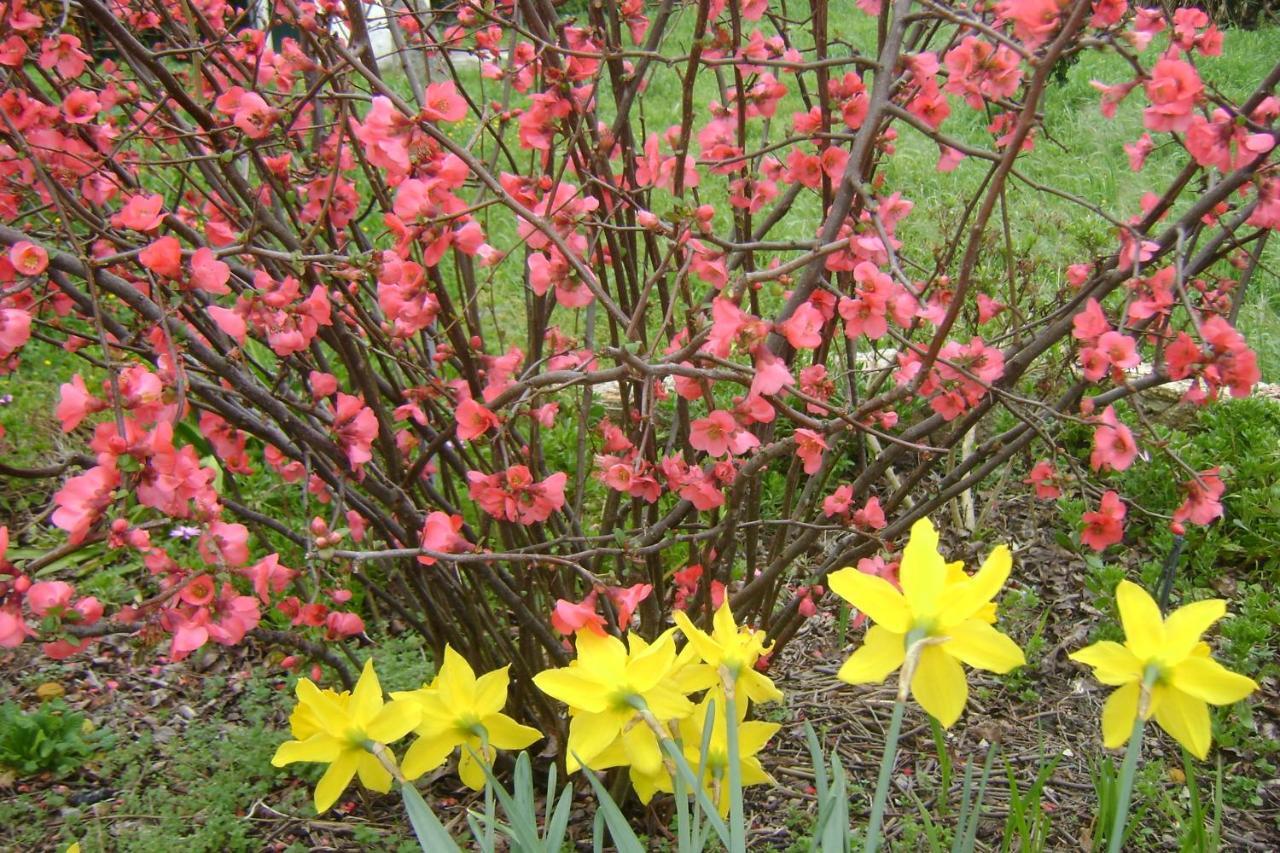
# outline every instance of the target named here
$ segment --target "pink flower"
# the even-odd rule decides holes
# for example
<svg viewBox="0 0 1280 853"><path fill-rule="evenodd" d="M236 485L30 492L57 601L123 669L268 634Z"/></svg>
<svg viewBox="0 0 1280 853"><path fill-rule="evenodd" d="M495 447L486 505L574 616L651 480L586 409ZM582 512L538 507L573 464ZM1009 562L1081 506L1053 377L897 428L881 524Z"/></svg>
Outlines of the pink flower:
<svg viewBox="0 0 1280 853"><path fill-rule="evenodd" d="M1133 462L1137 455L1137 447L1131 432L1127 426L1120 422L1112 406L1108 406L1101 417L1102 424L1096 428L1094 435L1094 445L1090 460L1091 466L1095 471L1108 469L1118 471L1126 470Z"/></svg>
<svg viewBox="0 0 1280 853"><path fill-rule="evenodd" d="M1157 131L1185 132L1190 126L1193 110L1203 92L1203 85L1194 67L1182 60L1166 57L1156 62L1151 71L1151 79L1146 83L1145 90L1151 105L1144 112L1144 124L1147 129Z"/></svg>
<svg viewBox="0 0 1280 853"><path fill-rule="evenodd" d="M120 475L114 465L106 466L100 464L80 475L69 479L53 498L56 508L51 519L55 526L68 531L70 544L77 544L83 540L90 528L113 499L113 490L120 484Z"/></svg>
<svg viewBox="0 0 1280 853"><path fill-rule="evenodd" d="M653 589L652 584L638 583L628 587L609 587L606 592L616 611L618 627L625 631L630 625L632 616L639 604L649 597Z"/></svg>
<svg viewBox="0 0 1280 853"><path fill-rule="evenodd" d="M879 501L878 497L872 496L867 502L863 508L856 511L853 515L853 523L857 526L865 529L880 530L886 526L887 520Z"/></svg>
<svg viewBox="0 0 1280 853"><path fill-rule="evenodd" d="M251 566L238 570L250 579L255 592L262 603L268 604L272 593L279 594L283 592L298 572L281 564L277 553L272 553Z"/></svg>
<svg viewBox="0 0 1280 853"><path fill-rule="evenodd" d="M963 96L967 104L975 110L983 109L984 99L996 99L1010 97L1017 91L1022 75L1017 54L1005 45L995 46L974 36L967 36L959 44L945 55L944 60L949 72L948 80L943 89L948 92Z"/></svg>
<svg viewBox="0 0 1280 853"><path fill-rule="evenodd" d="M457 425L457 437L464 441L470 441L482 435L490 429L495 428L500 424L498 417L492 412L478 403L472 398L467 398L460 403L456 411L455 418Z"/></svg>
<svg viewBox="0 0 1280 853"><path fill-rule="evenodd" d="M111 224L116 227L133 229L142 232L148 232L157 229L167 214L163 212L164 197L158 194L153 195L135 195L130 197L123 209L112 216Z"/></svg>
<svg viewBox="0 0 1280 853"><path fill-rule="evenodd" d="M430 84L426 87L425 96L421 117L430 121L458 122L467 115L467 104L452 81L444 81Z"/></svg>
<svg viewBox="0 0 1280 853"><path fill-rule="evenodd" d="M754 434L741 429L731 413L724 410L714 410L705 418L695 419L690 426L689 444L695 449L704 451L713 456L722 456L728 454L739 455L759 445L759 440Z"/></svg>
<svg viewBox="0 0 1280 853"><path fill-rule="evenodd" d="M378 420L373 410L365 405L361 397L338 393L332 428L352 468L355 469L372 459L371 446L379 431Z"/></svg>
<svg viewBox="0 0 1280 853"><path fill-rule="evenodd" d="M35 616L42 618L51 612L62 611L68 607L74 594L74 588L68 583L61 581L40 581L33 584L28 590L26 596L26 604Z"/></svg>
<svg viewBox="0 0 1280 853"><path fill-rule="evenodd" d="M1101 551L1110 545L1118 543L1123 540L1124 520L1127 510L1116 492L1108 490L1102 497L1098 511L1086 511L1082 517L1085 527L1081 534L1081 542L1097 551Z"/></svg>
<svg viewBox="0 0 1280 853"><path fill-rule="evenodd" d="M326 616L325 623L326 630L325 638L330 641L343 639L361 634L365 631L365 624L360 616L352 612L332 611Z"/></svg>
<svg viewBox="0 0 1280 853"><path fill-rule="evenodd" d="M593 591L580 602L576 603L563 599L558 599L551 615L551 621L554 629L567 637L584 628L601 636L605 635L605 620L595 609L597 593Z"/></svg>
<svg viewBox="0 0 1280 853"><path fill-rule="evenodd" d="M1198 525L1206 525L1223 516L1223 507L1220 501L1225 488L1220 476L1220 468L1216 467L1199 473L1197 478L1183 484L1182 488L1187 493L1184 502L1174 511L1173 518L1175 522L1186 520Z"/></svg>
<svg viewBox="0 0 1280 853"><path fill-rule="evenodd" d="M141 264L156 274L168 278L176 279L181 277L182 273L181 254L181 245L175 237L165 235L146 247L140 252L138 257Z"/></svg>
<svg viewBox="0 0 1280 853"><path fill-rule="evenodd" d="M201 247L195 251L190 260L192 284L199 289L211 294L226 294L231 292L227 284L230 278L230 266L217 259L212 250L207 247Z"/></svg>
<svg viewBox="0 0 1280 853"><path fill-rule="evenodd" d="M1037 498L1044 500L1053 500L1061 496L1062 491L1056 483L1057 474L1051 463L1047 460L1040 460L1035 463L1024 482L1033 486Z"/></svg>
<svg viewBox="0 0 1280 853"><path fill-rule="evenodd" d="M462 516L452 515L439 511L433 511L427 516L420 534L420 545L423 549L439 553L461 553L471 549L471 544L460 533L463 523ZM426 555L419 555L416 560L423 565L432 565L437 562L436 558Z"/></svg>
<svg viewBox="0 0 1280 853"><path fill-rule="evenodd" d="M16 242L10 248L8 254L9 261L17 273L24 276L33 277L43 273L48 265L48 256L46 250L26 240Z"/></svg>
<svg viewBox="0 0 1280 853"><path fill-rule="evenodd" d="M28 311L16 308L0 308L0 361L6 359L25 345L30 338L31 317Z"/></svg>
<svg viewBox="0 0 1280 853"><path fill-rule="evenodd" d="M1045 42L1057 27L1060 13L1059 4L1054 0L1001 0L997 6L998 13L1003 18L1014 22L1014 35L1025 43L1027 48L1034 49Z"/></svg>
<svg viewBox="0 0 1280 853"><path fill-rule="evenodd" d="M820 470L824 451L828 448L826 442L821 434L805 428L799 428L795 430L796 450L797 456L803 461L805 474L812 476Z"/></svg>
<svg viewBox="0 0 1280 853"><path fill-rule="evenodd" d="M846 484L840 486L830 495L824 498L823 505L823 512L826 517L847 516L852 506L852 487Z"/></svg>
<svg viewBox="0 0 1280 853"><path fill-rule="evenodd" d="M60 401L55 411L55 415L61 421L61 427L64 432L72 432L88 415L104 410L108 403L89 393L83 379L79 374L74 374L70 382L60 385Z"/></svg>
<svg viewBox="0 0 1280 853"><path fill-rule="evenodd" d="M781 324L781 330L790 345L797 349L812 349L817 347L823 342L822 331L824 319L820 311L807 301L798 307L791 317Z"/></svg>

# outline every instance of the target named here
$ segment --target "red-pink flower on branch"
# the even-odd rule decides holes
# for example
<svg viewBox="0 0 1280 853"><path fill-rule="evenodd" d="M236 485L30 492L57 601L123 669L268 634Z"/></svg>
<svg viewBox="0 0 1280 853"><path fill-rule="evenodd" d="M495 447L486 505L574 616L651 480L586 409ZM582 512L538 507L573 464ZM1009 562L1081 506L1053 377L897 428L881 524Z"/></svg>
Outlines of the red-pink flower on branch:
<svg viewBox="0 0 1280 853"><path fill-rule="evenodd" d="M573 602L563 599L558 599L551 614L551 622L554 629L565 636L569 636L584 628L602 637L606 634L605 620L596 610L598 594L594 589L580 602Z"/></svg>
<svg viewBox="0 0 1280 853"><path fill-rule="evenodd" d="M373 410L365 405L362 398L338 392L331 430L335 433L352 469L357 470L365 463L372 459L372 442L377 436L379 428L377 417Z"/></svg>
<svg viewBox="0 0 1280 853"><path fill-rule="evenodd" d="M26 638L35 634L26 624L16 604L11 605L0 608L0 647L7 648L15 648L23 643Z"/></svg>
<svg viewBox="0 0 1280 853"><path fill-rule="evenodd" d="M255 593L263 604L268 604L272 594L281 594L299 572L281 564L277 553L272 553L252 565L239 570L252 584Z"/></svg>
<svg viewBox="0 0 1280 853"><path fill-rule="evenodd" d="M1137 445L1129 428L1118 420L1113 406L1107 406L1101 417L1101 423L1095 430L1093 440L1093 449L1090 460L1091 467L1096 471L1105 470L1123 471L1130 467L1137 455Z"/></svg>
<svg viewBox="0 0 1280 853"><path fill-rule="evenodd" d="M69 79L76 78L82 74L92 57L82 49L82 41L74 35L63 33L56 36L44 39L41 45L41 52L38 63L41 68L47 70L55 69L62 76Z"/></svg>
<svg viewBox="0 0 1280 853"><path fill-rule="evenodd" d="M325 638L330 641L339 640L362 634L365 630L365 625L361 617L357 613L341 611L332 611L325 617Z"/></svg>
<svg viewBox="0 0 1280 853"><path fill-rule="evenodd" d="M26 240L15 242L9 249L8 258L15 271L20 275L32 277L39 275L48 267L48 256L46 250Z"/></svg>
<svg viewBox="0 0 1280 853"><path fill-rule="evenodd" d="M28 607L36 617L41 618L51 614L56 614L70 606L71 600L74 595L74 589L69 583L62 581L40 581L31 585L26 594L26 602Z"/></svg>
<svg viewBox="0 0 1280 853"><path fill-rule="evenodd" d="M1061 496L1062 491L1058 484L1058 475L1052 464L1047 460L1039 460L1033 466L1028 476L1023 482L1033 486L1036 497L1042 500L1053 500Z"/></svg>
<svg viewBox="0 0 1280 853"><path fill-rule="evenodd" d="M855 525L864 529L875 530L882 530L888 523L878 497L872 496L863 507L853 513L852 521Z"/></svg>
<svg viewBox="0 0 1280 853"><path fill-rule="evenodd" d="M1202 472L1194 479L1183 484L1182 488L1186 494L1184 501L1173 513L1174 522L1189 521L1195 524L1206 525L1223 516L1223 508L1221 500L1224 490L1224 484L1220 476L1220 468L1216 467Z"/></svg>
<svg viewBox="0 0 1280 853"><path fill-rule="evenodd" d="M160 195L139 195L130 197L124 207L111 217L111 224L116 227L127 228L142 232L149 232L157 229L167 215L163 210L164 198Z"/></svg>
<svg viewBox="0 0 1280 853"><path fill-rule="evenodd" d="M464 98L459 94L453 81L443 81L429 84L426 88L423 108L421 114L422 118L431 121L458 122L467 115L467 104Z"/></svg>
<svg viewBox="0 0 1280 853"><path fill-rule="evenodd" d="M1151 105L1144 112L1144 125L1148 130L1185 133L1190 126L1194 109L1203 94L1203 85L1195 68L1183 60L1167 57L1156 62L1151 71L1151 79L1145 84L1145 90Z"/></svg>
<svg viewBox="0 0 1280 853"><path fill-rule="evenodd" d="M705 418L695 419L690 426L689 444L695 449L704 451L712 456L739 455L759 445L759 439L753 434L741 428L731 412L723 410L714 410Z"/></svg>
<svg viewBox="0 0 1280 853"><path fill-rule="evenodd" d="M441 511L433 511L427 515L420 533L420 548L439 553L461 553L471 550L471 544L461 533L463 518L459 515L450 515ZM416 560L423 565L435 565L437 558L427 555L419 555Z"/></svg>
<svg viewBox="0 0 1280 853"><path fill-rule="evenodd" d="M0 308L0 360L7 359L25 345L30 338L31 315L27 310L16 308Z"/></svg>
<svg viewBox="0 0 1280 853"><path fill-rule="evenodd" d="M54 525L68 532L69 544L77 544L85 538L90 527L97 521L101 514L113 501L113 491L120 483L120 475L114 464L108 465L99 464L80 475L70 478L54 496L53 500L56 507L51 519Z"/></svg>
<svg viewBox="0 0 1280 853"><path fill-rule="evenodd" d="M644 583L638 583L628 587L611 586L606 589L606 594L616 610L618 628L624 631L628 630L632 617L639 604L649 597L653 589L652 585Z"/></svg>
<svg viewBox="0 0 1280 853"><path fill-rule="evenodd" d="M996 7L999 18L1013 22L1015 37L1022 41L1028 48L1033 50L1048 40L1059 24L1060 8L1057 0L1000 0Z"/></svg>
<svg viewBox="0 0 1280 853"><path fill-rule="evenodd" d="M1018 55L1006 45L995 46L974 36L966 36L958 46L947 52L944 58L949 74L948 81L943 87L946 92L961 95L969 106L976 110L982 110L985 99L1009 98L1017 91L1022 75Z"/></svg>
<svg viewBox="0 0 1280 853"><path fill-rule="evenodd" d="M74 374L70 382L60 385L60 400L55 412L56 417L60 420L62 431L71 432L89 415L103 410L109 406L107 402L91 394L88 390L80 374Z"/></svg>
<svg viewBox="0 0 1280 853"><path fill-rule="evenodd" d="M484 434L490 429L499 426L500 421L495 414L469 397L461 402L456 409L455 418L457 425L456 433L459 440L470 441Z"/></svg>
<svg viewBox="0 0 1280 853"><path fill-rule="evenodd" d="M797 428L794 434L796 445L796 453L803 463L803 470L808 475L815 475L821 467L823 455L828 446L823 436L815 431L804 428Z"/></svg>
<svg viewBox="0 0 1280 853"><path fill-rule="evenodd" d="M1104 550L1108 546L1122 541L1124 532L1124 520L1127 510L1116 492L1109 490L1103 494L1098 511L1086 511L1082 517L1085 527L1081 534L1082 543L1098 551Z"/></svg>
<svg viewBox="0 0 1280 853"><path fill-rule="evenodd" d="M847 517L851 510L853 497L852 486L846 484L838 487L832 494L825 497L823 503L823 511L825 516L829 518L838 516Z"/></svg>
<svg viewBox="0 0 1280 853"><path fill-rule="evenodd" d="M207 247L199 247L190 258L191 282L193 286L210 294L219 295L231 293L227 284L231 274L229 265L217 259L213 251Z"/></svg>
<svg viewBox="0 0 1280 853"><path fill-rule="evenodd" d="M495 517L526 525L545 521L551 514L563 507L565 500L564 489L568 474L558 471L540 482L535 482L529 469L523 465L513 465L505 471L487 475L477 471L468 471L469 494L484 511Z"/></svg>

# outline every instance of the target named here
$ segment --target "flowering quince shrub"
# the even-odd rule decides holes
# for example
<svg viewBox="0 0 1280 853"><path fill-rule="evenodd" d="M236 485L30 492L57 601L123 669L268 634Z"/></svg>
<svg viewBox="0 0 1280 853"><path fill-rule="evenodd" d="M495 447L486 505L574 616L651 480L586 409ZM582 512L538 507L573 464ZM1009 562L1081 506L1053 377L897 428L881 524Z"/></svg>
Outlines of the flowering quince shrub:
<svg viewBox="0 0 1280 853"><path fill-rule="evenodd" d="M866 44L835 44L826 3L790 20L764 2L600 3L573 17L533 0L446 3L396 14L403 50L378 64L360 5L278 0L266 12L296 35L275 39L217 0L81 0L77 10L100 41L90 45L18 0L2 0L0 56L0 371L21 371L27 347L59 345L81 368L60 387L52 415L83 451L30 477L54 476L47 523L65 537L58 558L92 546L136 565L133 595L108 602L30 570L28 557L0 567L0 645L38 642L54 658L79 653L105 633L129 633L175 660L252 634L298 647L290 662L341 660L327 646L362 633L371 605L417 632L450 670L437 695L474 712L441 734L428 710L382 719L365 691L306 700L330 741L291 755L334 762L325 798L354 770L374 784L386 778L330 725L347 714L372 742L415 728L424 740L407 769L426 767L459 744L484 757L530 735L498 720L497 683L465 674L512 666L511 707L584 766L628 766L640 791L663 790L654 718L696 728L710 670L687 669L697 688L661 677L681 656L666 630L674 610L702 665L749 673L727 690L740 710L772 694L749 670L770 660L728 627L729 614L763 628L776 655L831 587L874 625L846 680L875 682L910 661L909 693L945 724L963 708L961 664L1002 672L1021 660L987 618L1007 555L967 582L932 563L895 566L874 555L926 516L1029 456L1028 485L1045 500L1070 492L1088 500L1080 542L1099 551L1122 541L1128 504L1113 478L1157 452L1132 398L1176 380L1194 405L1247 394L1259 377L1255 356L1232 324L1258 239L1280 226L1276 69L1237 103L1200 72L1223 38L1203 13L1099 2L865 0L840 14L868 16ZM1097 82L1102 116L1139 107L1142 132L1128 147L1131 169L1150 184L1138 208L1119 210L1031 180L1055 75L1083 50L1119 54L1124 74ZM991 240L1051 195L1108 236L1056 278L1020 276L1011 241L996 264ZM909 138L937 151L936 169L975 177L941 241L914 237L917 187L887 177ZM1144 508L1179 525L1213 523L1228 484L1218 468L1187 471L1182 505ZM1063 425L1085 425L1094 445L1086 460L1058 450ZM1146 165L1158 146L1177 168L1163 181ZM663 85L679 94L660 111L646 91ZM472 716L491 732L475 751Z"/></svg>

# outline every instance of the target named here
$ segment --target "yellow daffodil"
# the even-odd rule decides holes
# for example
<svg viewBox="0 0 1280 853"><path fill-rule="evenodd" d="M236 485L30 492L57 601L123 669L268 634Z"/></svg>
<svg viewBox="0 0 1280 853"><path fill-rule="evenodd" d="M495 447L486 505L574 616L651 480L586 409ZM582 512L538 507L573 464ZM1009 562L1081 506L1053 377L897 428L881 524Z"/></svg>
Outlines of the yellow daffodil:
<svg viewBox="0 0 1280 853"><path fill-rule="evenodd" d="M1184 605L1163 619L1156 603L1144 589L1128 581L1121 581L1115 592L1125 639L1124 644L1110 641L1097 642L1070 655L1070 659L1093 667L1095 677L1104 685L1120 687L1105 702L1101 721L1104 743L1109 748L1122 746L1130 737L1140 711L1144 720L1154 717L1157 724L1196 757L1205 758L1211 744L1211 726L1207 704L1228 705L1246 697L1259 687L1252 679L1230 671L1210 658L1208 645L1200 639L1206 630L1226 614L1226 602L1217 598ZM1143 698L1143 680L1150 684L1149 693Z"/></svg>
<svg viewBox="0 0 1280 853"><path fill-rule="evenodd" d="M450 647L446 645L443 663L431 684L416 691L392 693L394 699L412 702L420 708L421 720L415 731L419 736L405 754L400 771L411 781L442 764L456 747L462 747L457 770L463 782L475 791L484 788L485 774L474 756L481 755L491 765L497 749L523 749L543 737L538 730L518 723L501 712L506 703L509 682L508 667L492 671L478 678L466 660Z"/></svg>
<svg viewBox="0 0 1280 853"><path fill-rule="evenodd" d="M688 692L716 687L722 684L722 667L734 681L734 691L740 716L746 713L747 703L743 698L755 702L782 701L783 695L769 678L756 670L755 666L760 657L769 650L764 641L765 633L745 626L736 626L727 597L714 615L711 634L707 633L696 627L683 611L674 611L675 621L703 663L687 666L680 671L681 682Z"/></svg>
<svg viewBox="0 0 1280 853"><path fill-rule="evenodd" d="M365 788L385 793L390 790L392 776L372 750L400 739L418 724L420 712L415 703L396 701L384 704L381 687L371 661L366 662L355 690L349 694L338 694L330 690L322 691L307 678L300 679L295 690L300 705L291 716L292 733L296 739L281 744L271 762L277 768L295 762L326 763L330 765L318 783L315 792L315 804L318 814L330 808L357 774Z"/></svg>
<svg viewBox="0 0 1280 853"><path fill-rule="evenodd" d="M919 650L913 669L908 667L910 692L925 711L947 728L958 719L967 702L968 688L962 665L1003 674L1026 662L1022 650L1008 637L992 627L992 601L1009 576L1012 560L1008 546L997 546L973 577L946 563L938 550L938 534L927 517L914 523L900 565L901 592L886 579L847 567L829 576L829 587L876 623L868 630L863 644L840 669L837 677L851 684L880 683L906 662L909 646Z"/></svg>
<svg viewBox="0 0 1280 853"><path fill-rule="evenodd" d="M569 706L571 715L566 766L569 772L575 772L583 764L595 767L594 760L622 735L631 753L629 760L640 763L645 769L658 766L662 758L655 738L644 734L637 715L642 708L661 721L680 719L692 712L693 706L674 684L672 677L678 663L672 629L659 636L651 645L635 634L629 634L626 644L611 635L598 635L589 630L577 632L576 644L577 658L567 667L545 670L534 677L535 685L545 693Z"/></svg>
<svg viewBox="0 0 1280 853"><path fill-rule="evenodd" d="M696 770L701 764L705 767L704 785L709 795L716 803L722 817L727 815L730 806L728 766L729 761L728 734L725 706L717 702L712 721L712 730L705 755L700 753L707 717L707 706L712 697L708 695L691 715L680 722L681 739L685 756L690 766ZM753 720L737 724L739 773L742 787L770 783L774 780L764 769L757 755L780 728L780 724Z"/></svg>

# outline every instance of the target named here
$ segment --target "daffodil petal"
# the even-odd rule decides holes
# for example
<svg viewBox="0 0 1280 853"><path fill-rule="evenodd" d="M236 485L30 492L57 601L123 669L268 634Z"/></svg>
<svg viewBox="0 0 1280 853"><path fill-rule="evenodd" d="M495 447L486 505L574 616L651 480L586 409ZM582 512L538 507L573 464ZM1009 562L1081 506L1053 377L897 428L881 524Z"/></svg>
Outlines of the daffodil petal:
<svg viewBox="0 0 1280 853"><path fill-rule="evenodd" d="M643 694L643 698L651 712L660 720L671 720L684 718L693 711L693 705L688 699L672 686L665 684L658 684Z"/></svg>
<svg viewBox="0 0 1280 853"><path fill-rule="evenodd" d="M589 713L579 713L570 720L568 743L568 751L571 757L575 757L575 766L580 763L593 768L592 760L607 747L616 738L627 718L617 712L607 711L599 714Z"/></svg>
<svg viewBox="0 0 1280 853"><path fill-rule="evenodd" d="M310 711L321 729L331 732L345 731L348 725L347 712L329 693L321 690L307 678L301 678L297 684L296 693L299 703Z"/></svg>
<svg viewBox="0 0 1280 853"><path fill-rule="evenodd" d="M941 604L940 623L947 626L969 620L992 601L1008 579L1012 565L1012 555L1007 545L1000 544L993 549L978 572L974 576L949 587Z"/></svg>
<svg viewBox="0 0 1280 853"><path fill-rule="evenodd" d="M413 730L420 723L422 711L420 703L412 701L399 700L390 702L383 706L366 725L365 731L369 738L375 741L386 744L395 742Z"/></svg>
<svg viewBox="0 0 1280 853"><path fill-rule="evenodd" d="M830 589L850 603L874 622L892 632L905 635L912 625L912 614L903 595L885 579L864 573L851 566L829 574L828 581Z"/></svg>
<svg viewBox="0 0 1280 853"><path fill-rule="evenodd" d="M1165 659L1172 661L1178 660L1190 654L1192 649L1199 643L1203 633L1226 614L1226 602L1221 599L1209 599L1185 605L1172 612L1165 621L1166 643L1163 652Z"/></svg>
<svg viewBox="0 0 1280 853"><path fill-rule="evenodd" d="M622 739L630 765L643 775L652 775L662 771L662 760L660 747L653 732L646 725L635 725L625 730Z"/></svg>
<svg viewBox="0 0 1280 853"><path fill-rule="evenodd" d="M481 763L476 757L482 755L478 744L469 744L470 748L464 743L458 762L458 774L463 783L473 790L483 790L486 780L485 774Z"/></svg>
<svg viewBox="0 0 1280 853"><path fill-rule="evenodd" d="M1138 659L1146 661L1160 654L1165 648L1165 631L1162 616L1156 603L1146 591L1130 581L1122 580L1117 587L1115 595L1126 639L1126 644Z"/></svg>
<svg viewBox="0 0 1280 853"><path fill-rule="evenodd" d="M475 684L474 711L481 717L499 713L506 704L510 679L508 666L494 670L476 679Z"/></svg>
<svg viewBox="0 0 1280 853"><path fill-rule="evenodd" d="M963 669L958 661L937 645L929 645L922 650L911 684L911 693L924 710L939 721L944 728L948 728L955 723L963 711L967 701L968 689Z"/></svg>
<svg viewBox="0 0 1280 853"><path fill-rule="evenodd" d="M1143 665L1127 647L1112 641L1100 641L1068 655L1070 659L1094 668L1094 677L1102 684L1116 686L1130 683L1142 679Z"/></svg>
<svg viewBox="0 0 1280 853"><path fill-rule="evenodd" d="M676 623L701 660L714 666L718 665L723 653L721 647L709 636L695 625L683 611L677 610L672 613Z"/></svg>
<svg viewBox="0 0 1280 853"><path fill-rule="evenodd" d="M356 774L358 762L362 751L349 749L342 752L330 765L319 781L314 794L315 805L318 814L324 813L336 802Z"/></svg>
<svg viewBox="0 0 1280 853"><path fill-rule="evenodd" d="M1258 684L1250 678L1233 672L1208 657L1189 657L1173 668L1171 675L1171 686L1188 695L1214 705L1226 705L1242 700L1258 688Z"/></svg>
<svg viewBox="0 0 1280 853"><path fill-rule="evenodd" d="M600 682L584 673L581 667L566 667L542 671L534 676L533 681L541 691L573 708L592 713L599 713L605 711L609 703L609 693Z"/></svg>
<svg viewBox="0 0 1280 853"><path fill-rule="evenodd" d="M366 752L361 752L358 759L357 771L361 784L367 789L381 793L386 793L390 791L392 779L391 774L373 754Z"/></svg>
<svg viewBox="0 0 1280 853"><path fill-rule="evenodd" d="M280 744L271 761L273 766L280 767L297 762L306 762L329 763L335 760L344 747L343 743L331 735L321 732L301 741L290 741Z"/></svg>
<svg viewBox="0 0 1280 853"><path fill-rule="evenodd" d="M351 720L356 726L362 727L370 721L382 707L383 696L379 680L374 667L372 657L365 662L361 675L353 692L348 709Z"/></svg>
<svg viewBox="0 0 1280 853"><path fill-rule="evenodd" d="M1140 692L1140 682L1131 682L1122 686L1110 695L1104 704L1101 719L1101 725L1104 745L1108 748L1117 748L1125 745L1131 735L1138 716L1138 700Z"/></svg>
<svg viewBox="0 0 1280 853"><path fill-rule="evenodd" d="M450 646L446 645L444 653L444 661L438 673L434 686L443 693L452 697L456 701L464 698L468 700L474 696L476 688L476 679L474 671L468 662Z"/></svg>
<svg viewBox="0 0 1280 853"><path fill-rule="evenodd" d="M873 626L867 631L863 645L854 652L836 674L839 679L851 684L882 683L887 676L901 665L905 656L905 638L903 634L894 632L878 624Z"/></svg>
<svg viewBox="0 0 1280 853"><path fill-rule="evenodd" d="M669 635L664 634L646 649L637 654L633 654L626 666L626 679L637 692L642 694L666 679L670 672L675 659L674 643Z"/></svg>
<svg viewBox="0 0 1280 853"><path fill-rule="evenodd" d="M752 669L743 671L739 678L739 682L742 687L742 691L751 702L760 703L779 701L783 701L784 695L771 680L761 672Z"/></svg>
<svg viewBox="0 0 1280 853"><path fill-rule="evenodd" d="M759 721L744 722L738 725L739 739L739 754L743 759L757 754L781 727L778 723Z"/></svg>
<svg viewBox="0 0 1280 853"><path fill-rule="evenodd" d="M938 549L939 537L931 521L926 516L913 523L908 541L904 549L899 571L902 592L913 615L918 618L932 618L938 614L942 590L946 588L947 564ZM872 619L876 618L868 612Z"/></svg>
<svg viewBox="0 0 1280 853"><path fill-rule="evenodd" d="M948 627L946 633L948 640L942 647L944 651L971 667L1001 674L1026 664L1024 653L1013 640L987 623L974 619L968 620Z"/></svg>
<svg viewBox="0 0 1280 853"><path fill-rule="evenodd" d="M493 714L482 719L481 723L486 730L490 745L498 749L511 750L523 749L542 738L542 734L537 729L517 723L514 719L503 714Z"/></svg>
<svg viewBox="0 0 1280 853"><path fill-rule="evenodd" d="M438 767L444 762L455 747L460 743L460 739L450 731L433 736L418 737L409 747L404 756L401 768L402 773L408 780L413 780Z"/></svg>
<svg viewBox="0 0 1280 853"><path fill-rule="evenodd" d="M1207 755L1211 742L1211 727L1207 704L1203 700L1189 695L1177 689L1165 689L1161 702L1154 715L1158 725L1197 758L1204 759Z"/></svg>
<svg viewBox="0 0 1280 853"><path fill-rule="evenodd" d="M626 666L628 658L627 649L618 638L608 634L598 634L590 630L583 630L576 633L575 646L578 656L579 664L588 668L593 672L613 678L621 675ZM633 642L632 651L637 649Z"/></svg>

